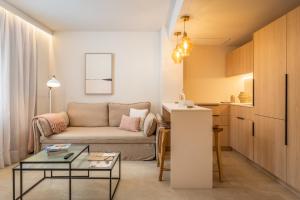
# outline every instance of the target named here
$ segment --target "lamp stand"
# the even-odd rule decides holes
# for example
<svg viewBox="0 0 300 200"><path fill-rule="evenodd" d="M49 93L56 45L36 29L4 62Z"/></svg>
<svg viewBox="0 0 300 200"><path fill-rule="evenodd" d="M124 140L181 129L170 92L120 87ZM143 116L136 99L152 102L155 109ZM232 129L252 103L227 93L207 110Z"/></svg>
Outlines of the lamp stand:
<svg viewBox="0 0 300 200"><path fill-rule="evenodd" d="M49 87L49 113L52 113L52 87Z"/></svg>

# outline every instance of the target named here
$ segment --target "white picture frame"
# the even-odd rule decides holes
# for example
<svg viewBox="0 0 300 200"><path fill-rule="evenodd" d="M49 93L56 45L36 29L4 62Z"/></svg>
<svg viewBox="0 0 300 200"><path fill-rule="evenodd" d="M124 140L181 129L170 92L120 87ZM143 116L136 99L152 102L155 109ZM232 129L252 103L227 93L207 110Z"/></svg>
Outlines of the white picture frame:
<svg viewBox="0 0 300 200"><path fill-rule="evenodd" d="M113 73L112 75L113 69L112 70L113 65L113 54L111 53L86 53L85 56L85 94L112 94L113 92Z"/></svg>

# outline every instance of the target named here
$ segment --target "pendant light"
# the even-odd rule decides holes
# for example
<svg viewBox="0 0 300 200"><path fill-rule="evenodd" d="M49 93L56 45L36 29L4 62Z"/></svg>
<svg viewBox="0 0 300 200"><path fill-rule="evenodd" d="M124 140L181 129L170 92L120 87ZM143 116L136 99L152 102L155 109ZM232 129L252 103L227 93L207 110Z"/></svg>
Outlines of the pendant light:
<svg viewBox="0 0 300 200"><path fill-rule="evenodd" d="M186 16L182 16L181 19L183 20L184 24L184 28L182 40L180 46L180 47L182 50L182 56L185 57L190 55L192 48L192 44L190 39L187 34L185 30L185 22L190 20L190 16L184 15Z"/></svg>
<svg viewBox="0 0 300 200"><path fill-rule="evenodd" d="M175 32L174 34L177 38L177 43L175 49L174 49L172 54L172 58L174 62L174 63L178 64L182 62L183 57L182 54L182 50L179 44L178 43L178 36L182 35L181 34L181 32Z"/></svg>

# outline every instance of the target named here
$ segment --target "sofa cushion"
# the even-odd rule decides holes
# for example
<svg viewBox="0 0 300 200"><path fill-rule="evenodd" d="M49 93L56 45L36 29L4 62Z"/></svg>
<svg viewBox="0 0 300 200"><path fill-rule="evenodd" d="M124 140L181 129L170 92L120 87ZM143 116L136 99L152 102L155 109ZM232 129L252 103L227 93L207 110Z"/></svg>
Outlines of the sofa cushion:
<svg viewBox="0 0 300 200"><path fill-rule="evenodd" d="M136 132L139 131L140 131L140 120L142 120L138 117L131 117L124 115L123 114L121 121L120 126L119 128L123 130L132 131Z"/></svg>
<svg viewBox="0 0 300 200"><path fill-rule="evenodd" d="M146 136L150 136L154 134L157 126L157 123L155 115L153 113L149 113L145 119L144 126L144 133Z"/></svg>
<svg viewBox="0 0 300 200"><path fill-rule="evenodd" d="M68 143L75 144L135 144L139 143L146 144L155 144L155 136L146 137L142 131L138 132L133 132L122 130L117 127L68 127L65 131L59 134L54 134L48 137L41 137L41 143L44 144Z"/></svg>
<svg viewBox="0 0 300 200"><path fill-rule="evenodd" d="M140 123L139 128L140 130L144 130L144 121L146 117L149 112L149 109L140 109L130 108L129 116L132 117L136 117L140 118Z"/></svg>
<svg viewBox="0 0 300 200"><path fill-rule="evenodd" d="M109 126L113 127L117 127L119 126L121 121L122 115L129 115L130 108L141 109L148 109L150 112L151 103L149 102L141 102L139 103L128 104L114 103L110 103L108 104L109 114Z"/></svg>
<svg viewBox="0 0 300 200"><path fill-rule="evenodd" d="M38 118L37 122L37 126L42 136L43 136L47 137L53 134L53 132L49 123L47 119L43 118Z"/></svg>
<svg viewBox="0 0 300 200"><path fill-rule="evenodd" d="M67 111L69 118L70 122L70 126L75 127L101 127L108 126L108 108L107 103L77 103L73 102L68 104L68 108Z"/></svg>

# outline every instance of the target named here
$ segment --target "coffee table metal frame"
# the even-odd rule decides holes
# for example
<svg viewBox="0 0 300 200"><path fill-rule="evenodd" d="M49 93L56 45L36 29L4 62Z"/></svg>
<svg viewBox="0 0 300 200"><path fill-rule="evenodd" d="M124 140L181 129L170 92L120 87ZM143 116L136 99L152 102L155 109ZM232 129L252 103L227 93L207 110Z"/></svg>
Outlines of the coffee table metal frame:
<svg viewBox="0 0 300 200"><path fill-rule="evenodd" d="M69 179L69 200L73 199L72 198L72 179L109 179L109 199L112 200L118 187L121 177L121 154L122 153L118 152L116 158L115 156L112 162L112 166L109 168L88 168L84 169L76 168L72 168L72 162L77 158L85 151L90 152L88 144L81 152L69 161L61 162L54 162L56 161L50 162L25 162L21 161L20 164L12 169L13 179L13 200L22 200L25 195L34 188L40 183L46 179ZM23 191L23 171L43 171L44 173L43 177L38 181L28 188L27 190ZM24 168L23 165L26 164L69 164L68 168L62 169L64 168ZM109 177L90 177L90 171L109 171ZM16 178L16 171L19 171L20 175L19 179L20 183L20 194L17 198L16 195L15 184ZM68 171L68 176L54 176L52 171ZM72 171L86 171L88 176L72 176ZM119 168L117 177L112 177L112 172L114 168L117 161L119 162ZM117 180L117 182L112 192L112 180ZM50 176L47 176L47 171L50 171Z"/></svg>

